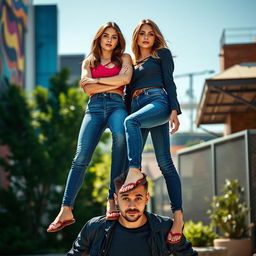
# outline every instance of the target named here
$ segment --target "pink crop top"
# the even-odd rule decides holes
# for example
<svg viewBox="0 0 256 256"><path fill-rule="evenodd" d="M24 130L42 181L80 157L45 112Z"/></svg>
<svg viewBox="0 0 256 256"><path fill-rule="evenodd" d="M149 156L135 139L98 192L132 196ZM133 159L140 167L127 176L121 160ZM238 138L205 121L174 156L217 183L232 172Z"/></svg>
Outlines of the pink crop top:
<svg viewBox="0 0 256 256"><path fill-rule="evenodd" d="M112 62L110 62L105 65L100 64L95 68L90 68L91 72L92 78L109 77L113 76L118 75L121 69L122 68L116 67L118 66L114 66L111 68L110 68L105 67L111 63ZM122 93L124 89L124 86L122 86L116 89L120 90Z"/></svg>

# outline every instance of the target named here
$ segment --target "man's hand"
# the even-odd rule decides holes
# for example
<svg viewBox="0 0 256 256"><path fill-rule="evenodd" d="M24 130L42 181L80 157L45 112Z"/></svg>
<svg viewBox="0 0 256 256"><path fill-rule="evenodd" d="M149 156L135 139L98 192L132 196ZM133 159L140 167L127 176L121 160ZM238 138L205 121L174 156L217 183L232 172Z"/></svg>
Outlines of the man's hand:
<svg viewBox="0 0 256 256"><path fill-rule="evenodd" d="M170 133L173 134L177 131L178 131L180 124L178 117L177 112L176 110L172 110L170 118L170 126L171 130Z"/></svg>

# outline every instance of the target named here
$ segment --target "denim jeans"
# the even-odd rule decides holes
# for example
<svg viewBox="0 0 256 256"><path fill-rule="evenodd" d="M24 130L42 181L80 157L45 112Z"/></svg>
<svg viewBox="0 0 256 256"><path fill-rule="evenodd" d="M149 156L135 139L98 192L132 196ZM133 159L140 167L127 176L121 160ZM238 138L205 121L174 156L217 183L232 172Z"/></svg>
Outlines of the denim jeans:
<svg viewBox="0 0 256 256"><path fill-rule="evenodd" d="M168 102L168 97L165 91L160 88L152 88L146 90L141 94L134 98L131 105L132 113L125 120L125 126L127 145L128 152L129 168L141 168L142 154L143 148L149 132L151 133L154 148L158 165L165 179L169 196L171 203L172 211L181 210L182 208L182 204L181 185L180 178L173 163L170 152L169 122L170 116L170 108Z"/></svg>
<svg viewBox="0 0 256 256"><path fill-rule="evenodd" d="M113 93L98 93L91 97L87 106L80 130L78 140L77 148L68 177L63 199L62 204L64 206L68 206L73 207L76 196L82 185L85 172L91 160L94 151L100 139L102 134L106 128L109 128L112 134L112 154L111 173L109 191L109 199L113 199L115 190L113 181L121 172L125 170L128 161L127 156L125 137L125 132L123 124L127 114L126 108L123 100L120 95Z"/></svg>

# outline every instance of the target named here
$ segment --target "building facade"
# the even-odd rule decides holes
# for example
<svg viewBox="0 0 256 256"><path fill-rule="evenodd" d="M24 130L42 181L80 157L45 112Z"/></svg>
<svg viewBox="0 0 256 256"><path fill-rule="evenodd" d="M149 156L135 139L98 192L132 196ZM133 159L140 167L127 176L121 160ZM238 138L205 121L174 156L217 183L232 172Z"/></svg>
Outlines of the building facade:
<svg viewBox="0 0 256 256"><path fill-rule="evenodd" d="M15 84L24 88L25 74L25 35L27 27L28 1L24 0L19 0L15 1L9 0L1 0L0 3L0 69L0 88L6 85L7 81L11 84Z"/></svg>

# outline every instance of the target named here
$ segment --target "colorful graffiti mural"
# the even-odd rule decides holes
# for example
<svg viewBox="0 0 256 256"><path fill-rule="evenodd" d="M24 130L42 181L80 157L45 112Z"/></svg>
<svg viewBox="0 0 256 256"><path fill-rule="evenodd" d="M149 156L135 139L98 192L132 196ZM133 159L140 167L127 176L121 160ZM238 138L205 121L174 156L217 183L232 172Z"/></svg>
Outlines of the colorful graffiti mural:
<svg viewBox="0 0 256 256"><path fill-rule="evenodd" d="M0 85L5 84L5 79L7 79L9 83L18 85L24 87L24 78L25 58L24 54L25 40L25 33L27 24L28 0L0 0Z"/></svg>

